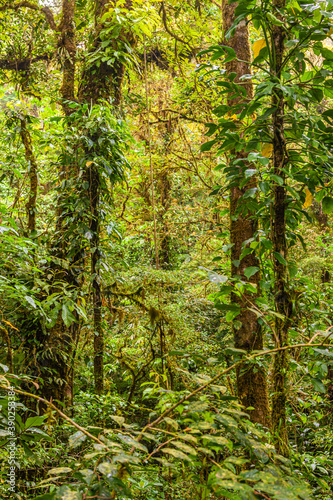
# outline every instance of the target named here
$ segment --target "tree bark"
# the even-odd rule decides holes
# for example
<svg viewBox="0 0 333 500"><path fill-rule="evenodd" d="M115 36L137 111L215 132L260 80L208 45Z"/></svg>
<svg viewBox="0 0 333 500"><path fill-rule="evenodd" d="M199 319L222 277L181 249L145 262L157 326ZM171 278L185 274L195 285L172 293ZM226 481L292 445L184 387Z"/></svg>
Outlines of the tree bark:
<svg viewBox="0 0 333 500"><path fill-rule="evenodd" d="M97 394L102 395L104 388L103 358L104 354L104 336L102 324L102 299L101 280L99 270L99 261L101 256L100 247L100 219L99 206L101 183L98 167L89 161L86 171L86 178L89 184L88 193L90 204L90 229L92 234L91 243L91 266L93 301L94 345L94 368L95 390ZM92 106L104 99L113 98L114 106L119 107L121 99L121 89L125 66L117 60L111 65L99 60L98 63L87 63L82 72L78 95L80 102L85 102ZM101 32L105 26L101 21L102 16L113 3L108 0L96 0L95 7L95 31L94 42L90 51L90 55L101 49ZM134 40L131 33L121 32L120 39L132 45ZM128 0L124 6L130 9L131 2ZM92 141L98 143L96 137L91 137Z"/></svg>
<svg viewBox="0 0 333 500"><path fill-rule="evenodd" d="M46 367L54 373L52 381L47 382L43 389L43 396L47 399L52 398L72 404L73 392L74 364L72 358L79 331L78 320L70 326L66 326L60 310L57 320L42 343L41 348L47 347L50 351ZM74 110L68 104L75 99L75 75L76 53L74 16L76 0L62 0L61 19L57 31L59 33L57 42L58 52L61 48L62 60L62 83L60 91L62 108L65 116L69 116ZM66 260L68 256L68 241L66 237L66 222L73 214L67 204L68 191L65 187L59 192L56 211L57 218L56 227L56 239L53 246L53 254L57 259ZM80 248L71 259L71 269L66 269L59 264L54 264L53 268L55 285L52 292L62 294L62 286L58 286L59 282L66 283L71 290L80 286L77 277L79 273L77 271L81 257ZM77 164L66 165L63 161L59 174L60 182L67 181L75 181L77 174Z"/></svg>
<svg viewBox="0 0 333 500"><path fill-rule="evenodd" d="M62 101L62 105L65 115L68 116L73 112L73 108L69 107L69 101L74 101L75 69L76 50L75 33L75 28L74 17L76 0L62 0L62 14L60 23L58 29L60 33L58 40L58 53L61 48L63 55L63 63L62 86L60 90Z"/></svg>
<svg viewBox="0 0 333 500"><path fill-rule="evenodd" d="M287 161L286 146L284 132L284 96L282 90L275 88L272 95L272 105L275 109L272 117L273 139L273 174L282 178L283 184L279 185L275 181L273 187L273 206L271 228L274 257L275 289L275 309L282 317L277 317L275 323L276 347L285 347L288 343L288 333L292 311L292 304L288 290L288 279L286 265L276 257L278 253L286 262L288 251L286 237L286 210L287 206L286 197L286 177L284 171ZM277 353L274 358L273 375L272 420L273 437L277 452L284 456L289 456L289 450L286 416L288 355L286 349ZM272 25L272 43L275 56L275 63L272 70L277 79L280 81L284 50L285 30L283 26ZM274 0L273 4L276 9L283 9L285 5L285 0ZM278 11L276 16L282 19Z"/></svg>
<svg viewBox="0 0 333 500"><path fill-rule="evenodd" d="M242 208L242 198L248 189L256 187L257 183L256 177L252 177L250 181L242 188L235 186L230 189L230 241L232 245L231 254L231 271L232 277L240 277L243 281L247 281L243 271L249 266L259 267L258 260L254 252L247 255L240 261L240 257L243 250L245 241L254 237L257 230L257 224L253 215ZM237 370L237 391L240 402L246 407L252 407L255 409L249 412L252 422L258 422L265 426L270 427L270 416L267 380L265 371L259 367L245 366ZM238 328L234 328L234 335L235 347L249 352L263 349L263 340L262 331L255 314L243 305L253 301L253 295L249 292L244 292L243 297L232 294L232 302L238 304L241 311L237 319L242 325ZM250 50L248 29L246 24L243 20L239 25L230 39L224 40L224 44L230 46L235 50L237 58L227 63L226 67L228 74L236 73L235 83L239 83L242 76L251 72L250 67L251 54ZM228 4L228 0L223 0L222 11L224 34L232 25L235 18L235 10L237 3ZM247 80L244 86L249 101L253 96L252 82ZM250 280L259 288L260 274L258 271ZM241 102L239 97L227 100L230 107ZM237 158L243 158L248 155L242 151L232 154Z"/></svg>

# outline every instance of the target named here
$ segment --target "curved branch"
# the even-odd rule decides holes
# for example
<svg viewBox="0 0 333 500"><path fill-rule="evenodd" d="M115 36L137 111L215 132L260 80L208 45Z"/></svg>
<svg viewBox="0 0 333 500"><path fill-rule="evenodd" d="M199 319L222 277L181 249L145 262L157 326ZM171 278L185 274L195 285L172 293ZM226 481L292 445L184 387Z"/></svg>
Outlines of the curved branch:
<svg viewBox="0 0 333 500"><path fill-rule="evenodd" d="M0 389L4 390L8 392L14 392L21 395L34 399L45 404L46 406L51 408L59 414L59 416L65 420L71 425L80 431L88 437L97 443L103 446L104 450L110 451L110 449L100 440L96 437L90 433L83 427L82 427L69 417L65 414L50 401L31 393L14 388L10 386L6 386L1 384Z"/></svg>
<svg viewBox="0 0 333 500"><path fill-rule="evenodd" d="M166 416L173 412L179 405L191 399L195 395L201 392L215 382L220 378L240 366L244 363L261 356L269 354L278 353L282 351L285 351L296 348L309 347L309 348L318 347L331 347L333 344L321 343L312 344L310 343L302 343L304 344L289 345L268 350L264 350L243 358L239 361L236 362L231 366L225 369L190 393L183 397L177 402L173 405L165 410L157 419L150 423L145 426L136 439L140 441L145 432L149 429L159 424L164 418ZM133 447L130 451L133 452Z"/></svg>
<svg viewBox="0 0 333 500"><path fill-rule="evenodd" d="M57 30L56 24L55 23L53 14L50 8L46 6L42 7L40 7L28 1L22 1L15 4L12 4L8 3L3 6L0 6L0 12L5 11L10 9L16 11L20 9L21 8L29 8L29 9L43 13L50 26L51 29L55 31Z"/></svg>
<svg viewBox="0 0 333 500"><path fill-rule="evenodd" d="M192 48L187 41L181 38L170 30L167 24L167 18L166 11L164 3L162 0L161 5L162 19L164 27L167 33L173 38L183 44L188 45L191 49L192 51Z"/></svg>
<svg viewBox="0 0 333 500"><path fill-rule="evenodd" d="M21 71L27 71L33 63L41 61L47 61L51 59L52 55L53 54L49 54L45 53L47 54L42 54L33 58L29 57L22 59L18 60L4 59L0 59L0 69L14 70Z"/></svg>

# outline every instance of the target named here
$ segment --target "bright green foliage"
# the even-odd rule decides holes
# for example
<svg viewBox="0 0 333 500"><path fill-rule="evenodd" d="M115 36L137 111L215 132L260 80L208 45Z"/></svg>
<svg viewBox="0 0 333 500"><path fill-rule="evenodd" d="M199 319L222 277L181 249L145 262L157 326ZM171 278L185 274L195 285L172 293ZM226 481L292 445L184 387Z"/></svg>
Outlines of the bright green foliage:
<svg viewBox="0 0 333 500"><path fill-rule="evenodd" d="M333 486L332 409L333 386L332 333L332 286L326 274L332 274L331 216L333 209L332 180L333 61L331 39L333 3L287 1L285 9L274 10L270 1L238 0L235 25L225 37L231 37L238 23L248 22L253 53L251 66L254 95L250 101L228 106L227 99L246 96L243 83L235 83L236 74L226 76L225 64L235 59L234 49L222 45L220 2L134 2L131 10L122 1L104 14L100 50L87 52L95 41L93 1L76 0L76 88L84 65L125 64L120 110L107 100L94 105L70 102L71 115L63 117L60 94L66 54L57 48L59 40L42 12L29 7L1 10L7 2L0 1L0 114L2 122L0 172L0 380L0 474L1 498L56 500L98 498L153 500L281 500L332 499ZM234 363L242 369L249 363L266 372L271 386L273 354L247 353L234 347L231 329L239 327L240 306L230 301L231 292L242 298L246 290L254 297L249 307L257 314L265 339L264 350L275 348L274 320L284 318L274 307L274 259L286 266L293 313L289 330L288 397L287 412L290 460L275 454L271 432L249 421L247 410L237 403ZM245 269L246 280L230 278L229 189L247 186L256 177L259 185L246 191L237 213L249 213L259 224L253 240L244 242L241 258L254 251L260 264ZM66 332L79 331L68 352L60 341L57 352L73 372L73 401L36 402L47 383L65 384L52 367L53 348L45 340L61 318ZM94 327L90 257L98 250L97 270L102 294L101 320L104 337L104 395L94 394ZM272 97L278 90L284 94L286 151L285 180L272 173ZM35 233L27 237L25 204L29 194L29 166L20 136L20 119L25 118L39 170ZM270 233L273 189L285 182L287 191L287 226L288 258L274 251ZM7 481L8 401L5 386L31 394L16 394L15 430L17 438L16 493L11 492ZM101 183L98 207L99 248L92 246L89 169L95 166ZM274 74L273 29L285 25L285 54L281 81ZM153 218L155 214L160 268L156 269ZM28 70L18 70L13 62L34 59ZM259 271L261 278L259 291L250 281ZM56 24L61 12L50 2ZM133 46L126 42L129 34L135 38ZM147 85L145 81L145 55L147 63ZM244 158L233 155L244 150Z"/></svg>

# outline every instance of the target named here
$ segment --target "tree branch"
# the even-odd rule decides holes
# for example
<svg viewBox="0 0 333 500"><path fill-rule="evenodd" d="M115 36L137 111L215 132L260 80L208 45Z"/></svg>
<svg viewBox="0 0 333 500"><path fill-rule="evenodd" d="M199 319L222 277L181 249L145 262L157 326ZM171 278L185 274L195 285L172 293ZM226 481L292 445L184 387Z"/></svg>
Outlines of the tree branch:
<svg viewBox="0 0 333 500"><path fill-rule="evenodd" d="M8 3L2 6L0 6L0 12L5 11L10 9L16 11L20 9L21 8L29 8L29 9L43 13L50 26L51 29L55 31L57 30L56 24L55 23L53 14L50 8L46 6L42 7L40 7L28 1L22 1L15 4L12 4Z"/></svg>
<svg viewBox="0 0 333 500"><path fill-rule="evenodd" d="M45 53L47 54L42 54L37 56L33 58L29 57L20 60L2 59L0 61L0 69L14 70L21 71L27 71L30 67L30 65L36 62L43 61L47 61L51 59L52 55L53 54L49 54Z"/></svg>
<svg viewBox="0 0 333 500"><path fill-rule="evenodd" d="M162 12L162 19L164 27L167 33L173 38L181 43L189 46L192 52L192 48L187 41L181 38L170 30L167 24L167 18L165 6L164 1L161 2L161 7L160 12Z"/></svg>
<svg viewBox="0 0 333 500"><path fill-rule="evenodd" d="M299 344L293 345L289 345L268 350L264 350L243 358L240 361L236 362L231 366L225 369L220 372L215 376L200 386L189 394L183 397L177 402L173 405L165 410L157 419L150 423L146 425L137 437L137 441L140 441L145 432L149 429L159 424L164 418L166 416L173 412L178 406L184 402L189 400L195 395L201 392L212 384L213 384L220 378L225 375L226 375L244 363L248 362L258 357L269 354L278 353L282 351L285 351L296 348L300 348L327 347L332 347L332 344L328 344L323 342L314 344L308 343ZM130 451L133 452L133 447Z"/></svg>
<svg viewBox="0 0 333 500"><path fill-rule="evenodd" d="M80 431L88 437L97 443L103 446L106 450L110 451L110 449L100 440L78 424L73 420L65 414L51 402L34 394L14 388L10 386L6 386L1 384L0 389L10 392L12 391L16 393L36 400L43 403L47 406L51 408L59 414L59 416L65 420L71 425Z"/></svg>

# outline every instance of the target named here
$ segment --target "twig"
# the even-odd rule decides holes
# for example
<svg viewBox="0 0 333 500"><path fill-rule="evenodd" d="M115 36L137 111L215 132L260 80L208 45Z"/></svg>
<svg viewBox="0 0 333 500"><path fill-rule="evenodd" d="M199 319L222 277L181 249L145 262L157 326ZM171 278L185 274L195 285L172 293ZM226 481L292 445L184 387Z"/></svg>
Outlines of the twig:
<svg viewBox="0 0 333 500"><path fill-rule="evenodd" d="M88 437L99 444L103 445L107 451L111 451L103 442L96 437L89 433L86 429L82 427L65 414L52 403L52 402L33 394L10 387L0 385L0 389L8 391L12 391L18 394L25 396L30 397L39 401L50 407L56 411L61 417Z"/></svg>
<svg viewBox="0 0 333 500"><path fill-rule="evenodd" d="M297 348L308 347L320 347L318 346L331 347L333 344L314 344L308 343L306 344L302 344L290 345L276 348L269 350L259 352L247 357L240 360L232 365L226 369L220 372L214 377L196 389L186 396L182 398L176 403L169 408L164 411L157 419L150 423L145 426L137 438L137 442L141 439L145 431L150 428L154 427L160 423L165 417L171 413L181 404L190 399L195 395L201 392L220 378L225 375L229 373L236 368L242 364L256 358L260 356ZM134 452L134 447L130 450Z"/></svg>
<svg viewBox="0 0 333 500"><path fill-rule="evenodd" d="M192 47L190 46L188 42L181 38L170 30L167 24L167 18L165 6L164 1L162 1L161 4L162 19L164 27L167 33L173 38L181 43L189 46L192 52Z"/></svg>

